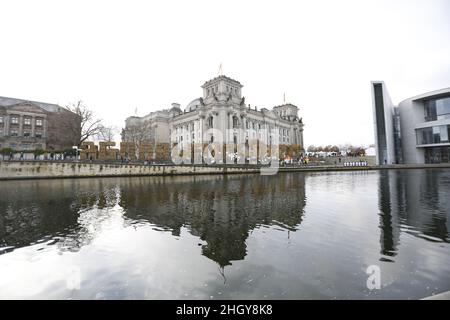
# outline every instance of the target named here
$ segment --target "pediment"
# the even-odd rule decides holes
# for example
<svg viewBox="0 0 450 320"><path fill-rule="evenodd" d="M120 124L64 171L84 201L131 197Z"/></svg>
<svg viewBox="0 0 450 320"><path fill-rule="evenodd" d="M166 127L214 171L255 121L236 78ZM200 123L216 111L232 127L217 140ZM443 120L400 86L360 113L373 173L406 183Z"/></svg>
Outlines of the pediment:
<svg viewBox="0 0 450 320"><path fill-rule="evenodd" d="M263 112L265 116L270 118L277 119L278 117L278 115L272 110L265 109Z"/></svg>
<svg viewBox="0 0 450 320"><path fill-rule="evenodd" d="M19 102L19 103L9 106L8 109L12 111L32 112L41 113L46 113L46 111L40 107L35 104L31 102Z"/></svg>

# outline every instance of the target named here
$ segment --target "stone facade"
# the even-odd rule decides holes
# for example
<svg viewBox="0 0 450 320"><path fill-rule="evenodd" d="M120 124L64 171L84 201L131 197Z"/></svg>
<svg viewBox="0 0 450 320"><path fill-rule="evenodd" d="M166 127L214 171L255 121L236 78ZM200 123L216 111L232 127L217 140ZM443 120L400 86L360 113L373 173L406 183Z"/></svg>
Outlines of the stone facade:
<svg viewBox="0 0 450 320"><path fill-rule="evenodd" d="M97 147L94 142L90 141L86 141L81 144L80 159L83 160L116 160L119 158L120 150L116 148L112 148L117 144L111 141L101 141Z"/></svg>
<svg viewBox="0 0 450 320"><path fill-rule="evenodd" d="M122 141L127 142L132 142L137 145L142 141L155 144L162 143L170 143L170 150L177 150L181 157L187 158L185 162L193 161L195 150L202 150L205 144L221 142L224 150L216 150L224 160L232 153L240 153L249 161L254 158L261 158L264 154L270 156L270 145L279 145L279 158L298 158L304 152L303 129L303 120L298 114L299 108L292 104L286 104L274 107L271 111L265 108L259 110L246 104L245 99L241 93L243 86L237 81L225 76L219 76L204 83L202 87L203 91L203 96L192 101L182 111L179 104L172 104L172 108L150 113L149 115L142 117L130 117L126 119L125 128L122 133ZM263 145L269 146L263 149ZM146 132L143 137L142 132Z"/></svg>
<svg viewBox="0 0 450 320"><path fill-rule="evenodd" d="M58 105L10 98L0 97L0 148L10 148L21 151L41 149L44 150L64 150L76 145L80 138L81 132L81 121L77 115Z"/></svg>

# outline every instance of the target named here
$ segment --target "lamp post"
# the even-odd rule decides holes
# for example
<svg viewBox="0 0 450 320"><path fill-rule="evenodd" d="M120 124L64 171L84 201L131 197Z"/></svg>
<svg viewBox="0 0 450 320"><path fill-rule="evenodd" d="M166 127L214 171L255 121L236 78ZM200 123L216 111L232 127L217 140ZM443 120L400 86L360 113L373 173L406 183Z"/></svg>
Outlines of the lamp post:
<svg viewBox="0 0 450 320"><path fill-rule="evenodd" d="M156 146L157 136L156 138L157 132L157 125L155 125L154 128L154 139L153 154L153 163L155 163L156 153Z"/></svg>
<svg viewBox="0 0 450 320"><path fill-rule="evenodd" d="M78 146L74 146L71 148L75 150L75 160L78 161L78 159L80 148L79 150Z"/></svg>

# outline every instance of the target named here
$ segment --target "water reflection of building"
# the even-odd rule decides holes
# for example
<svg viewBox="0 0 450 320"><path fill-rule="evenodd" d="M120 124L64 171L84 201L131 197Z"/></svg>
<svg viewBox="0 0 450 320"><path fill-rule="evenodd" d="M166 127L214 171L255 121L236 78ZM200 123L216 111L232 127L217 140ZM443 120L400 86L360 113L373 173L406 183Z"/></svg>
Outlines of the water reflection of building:
<svg viewBox="0 0 450 320"><path fill-rule="evenodd" d="M293 230L301 223L305 201L304 176L300 174L283 174L276 177L260 176L256 175L238 179L231 177L199 177L189 178L189 183L185 183L181 180L172 181L162 180L158 183L153 184L143 179L130 179L121 186L121 197L120 204L125 210L126 217L133 219L144 219L153 224L171 230L174 235L179 235L182 226L186 226L193 235L197 236L206 243L202 248L202 253L222 266L229 265L234 260L242 260L246 255L246 241L252 229L260 225L279 224L288 229Z"/></svg>
<svg viewBox="0 0 450 320"><path fill-rule="evenodd" d="M116 218L117 212L110 209L116 206L121 216L118 223L122 225L139 222L150 223L179 236L182 227L187 228L191 234L198 237L206 243L202 247L202 254L215 261L222 267L231 264L231 261L244 259L247 253L246 241L251 231L261 225L278 225L287 230L295 230L301 222L305 203L305 180L302 174L286 174L274 176L247 175L243 176L202 176L134 178L120 179L94 179L13 181L0 185L0 247L8 246L21 247L46 239L54 241L61 251L78 251L81 247L90 243L102 230L103 225Z"/></svg>
<svg viewBox="0 0 450 320"><path fill-rule="evenodd" d="M115 203L116 197L113 186L104 186L103 183L108 184L107 180L71 180L63 179L59 180L11 181L0 184L0 235L0 246L10 246L19 247L26 246L46 238L61 242L59 246L64 246L64 250L76 251L83 245L88 243L87 232L83 232L83 212L93 207L100 209ZM95 216L92 222L93 223L101 217Z"/></svg>
<svg viewBox="0 0 450 320"><path fill-rule="evenodd" d="M0 223L0 239L9 246L14 246L18 247L27 245L43 238L43 236L57 232L62 228L68 227L76 225L78 209L73 205L73 195L68 188L61 188L57 183L49 184L43 184L36 181L27 181L27 183L13 181L0 184ZM60 210L54 210L56 204Z"/></svg>
<svg viewBox="0 0 450 320"><path fill-rule="evenodd" d="M380 171L379 186L379 199L381 236L380 240L381 254L388 256L394 256L398 250L400 231L432 241L449 241L448 234L450 227L450 222L448 218L450 214L450 176L448 172L436 170L405 170L403 171Z"/></svg>

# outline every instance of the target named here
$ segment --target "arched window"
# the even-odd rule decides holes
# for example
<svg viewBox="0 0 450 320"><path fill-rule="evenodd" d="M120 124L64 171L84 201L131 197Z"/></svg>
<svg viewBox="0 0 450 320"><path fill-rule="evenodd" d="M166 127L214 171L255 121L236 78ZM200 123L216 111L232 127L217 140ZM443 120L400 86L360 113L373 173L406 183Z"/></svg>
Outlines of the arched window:
<svg viewBox="0 0 450 320"><path fill-rule="evenodd" d="M209 116L207 122L209 128L212 128L213 126L213 117L211 116Z"/></svg>
<svg viewBox="0 0 450 320"><path fill-rule="evenodd" d="M238 128L239 124L239 120L238 117L234 116L233 117L233 128Z"/></svg>

